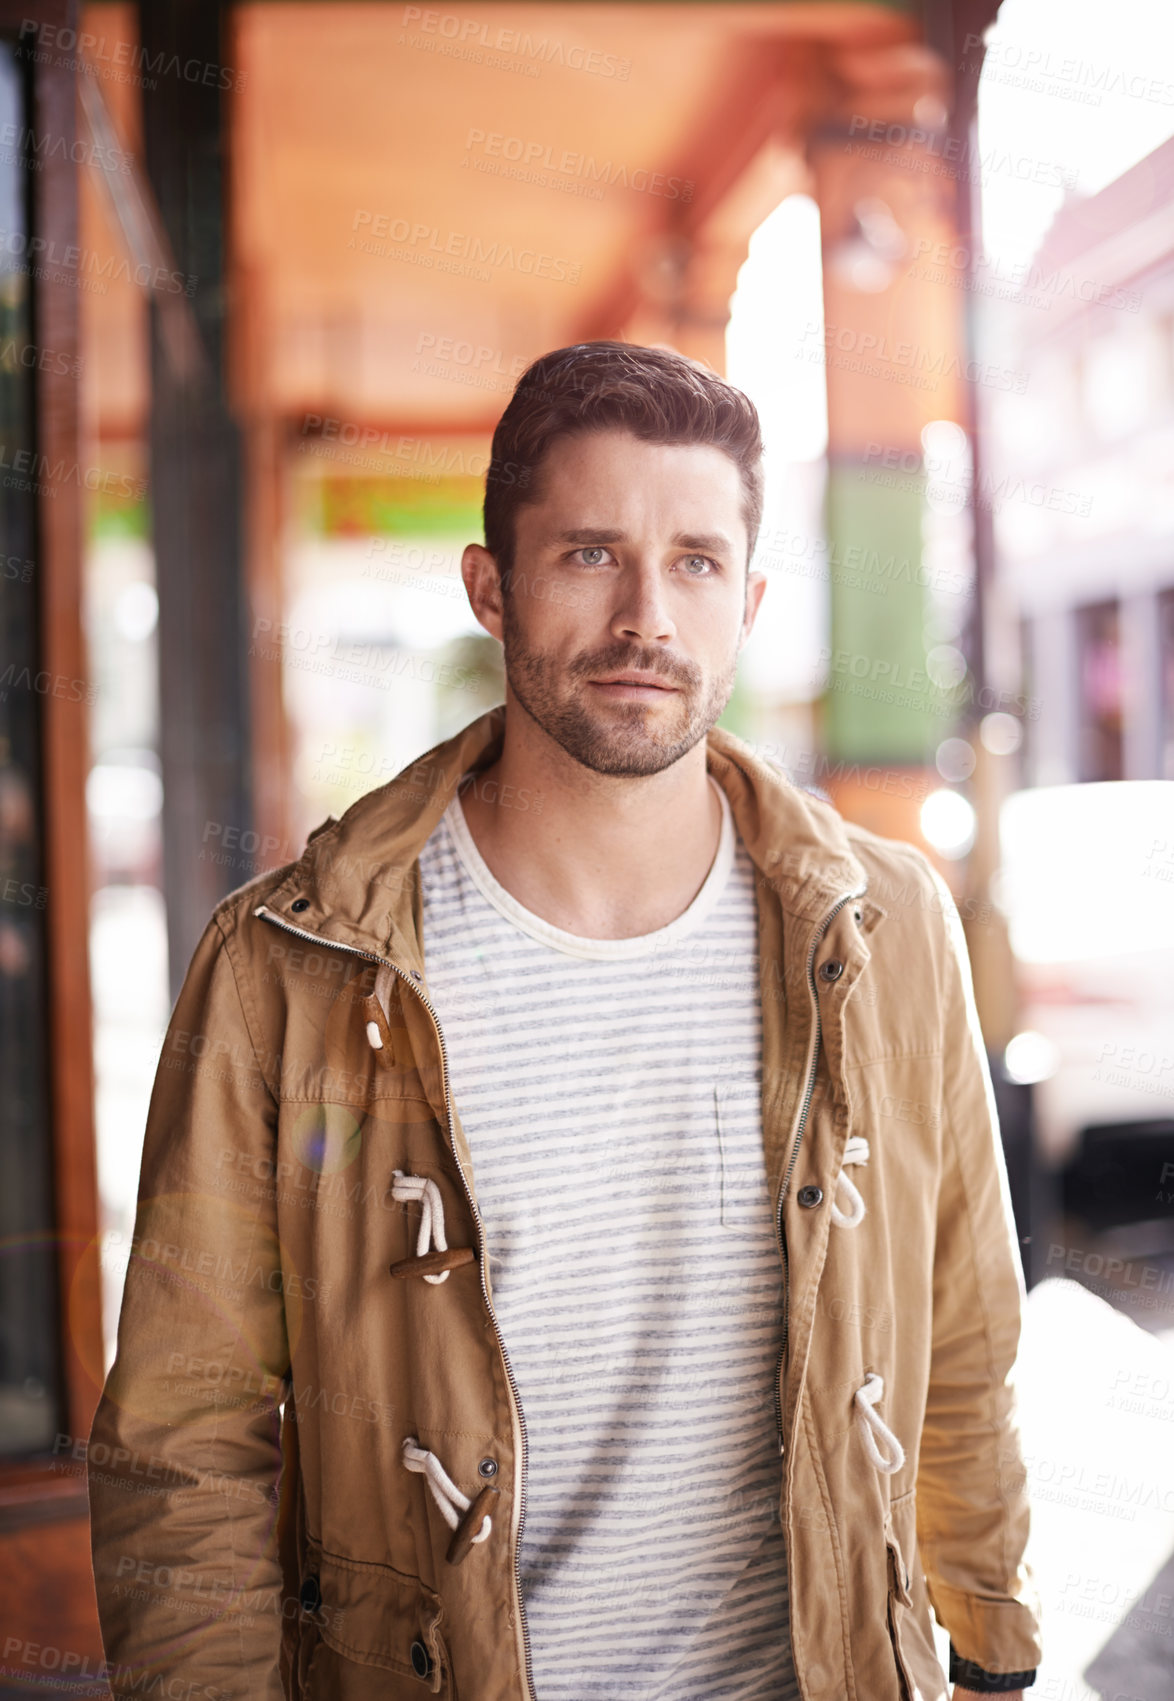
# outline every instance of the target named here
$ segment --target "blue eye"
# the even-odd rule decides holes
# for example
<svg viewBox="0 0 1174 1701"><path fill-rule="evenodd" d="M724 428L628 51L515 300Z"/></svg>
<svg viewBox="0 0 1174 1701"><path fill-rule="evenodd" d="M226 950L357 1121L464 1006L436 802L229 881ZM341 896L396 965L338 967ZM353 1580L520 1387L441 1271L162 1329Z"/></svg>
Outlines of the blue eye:
<svg viewBox="0 0 1174 1701"><path fill-rule="evenodd" d="M592 557L602 558L605 553L603 546L584 546L579 552L584 558L588 557ZM585 565L593 565L600 564L598 559L594 560L585 560Z"/></svg>

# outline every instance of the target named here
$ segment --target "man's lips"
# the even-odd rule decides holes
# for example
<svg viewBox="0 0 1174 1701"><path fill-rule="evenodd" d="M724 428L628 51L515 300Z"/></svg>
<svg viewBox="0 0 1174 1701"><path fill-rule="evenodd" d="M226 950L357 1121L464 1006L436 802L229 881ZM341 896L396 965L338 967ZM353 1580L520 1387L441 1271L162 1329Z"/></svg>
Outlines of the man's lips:
<svg viewBox="0 0 1174 1701"><path fill-rule="evenodd" d="M672 694L678 689L665 682L651 676L618 676L611 679L590 681L595 687L611 694L656 692L662 694Z"/></svg>

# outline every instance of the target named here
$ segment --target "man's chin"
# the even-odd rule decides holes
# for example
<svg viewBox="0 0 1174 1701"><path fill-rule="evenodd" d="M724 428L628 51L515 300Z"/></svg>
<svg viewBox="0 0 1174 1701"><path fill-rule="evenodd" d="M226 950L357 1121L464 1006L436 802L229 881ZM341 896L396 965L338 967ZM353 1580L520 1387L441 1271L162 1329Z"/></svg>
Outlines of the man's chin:
<svg viewBox="0 0 1174 1701"><path fill-rule="evenodd" d="M526 715L551 741L588 771L615 777L648 777L664 771L690 751L718 719L732 688L732 669L724 690L713 690L707 695L695 689L666 691L663 702L649 698L635 699L595 692L589 681L563 679L556 689L550 670L541 669L507 647L505 655L507 680L513 697Z"/></svg>
<svg viewBox="0 0 1174 1701"><path fill-rule="evenodd" d="M673 715L671 725L657 725L662 717L653 706L640 703L617 703L606 713L583 711L554 728L547 729L567 753L596 773L622 777L640 777L659 773L679 759L698 740L690 735L688 713Z"/></svg>

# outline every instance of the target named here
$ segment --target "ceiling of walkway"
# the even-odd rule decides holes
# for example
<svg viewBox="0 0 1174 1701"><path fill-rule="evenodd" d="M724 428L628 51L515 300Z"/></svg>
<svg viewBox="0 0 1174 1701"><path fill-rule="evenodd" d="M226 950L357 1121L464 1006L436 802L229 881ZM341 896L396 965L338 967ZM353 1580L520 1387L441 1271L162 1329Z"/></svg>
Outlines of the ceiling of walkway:
<svg viewBox="0 0 1174 1701"><path fill-rule="evenodd" d="M293 416L306 408L409 426L477 428L498 413L518 371L541 350L592 336L636 333L680 287L682 255L695 264L686 313L722 315L748 232L789 189L803 186L801 138L814 101L850 113L859 90L891 87L896 110L925 67L908 18L869 4L487 5L460 2L452 6L265 3L241 6L235 15L234 60L243 76L232 125L232 244L245 359L238 378L246 407Z"/></svg>

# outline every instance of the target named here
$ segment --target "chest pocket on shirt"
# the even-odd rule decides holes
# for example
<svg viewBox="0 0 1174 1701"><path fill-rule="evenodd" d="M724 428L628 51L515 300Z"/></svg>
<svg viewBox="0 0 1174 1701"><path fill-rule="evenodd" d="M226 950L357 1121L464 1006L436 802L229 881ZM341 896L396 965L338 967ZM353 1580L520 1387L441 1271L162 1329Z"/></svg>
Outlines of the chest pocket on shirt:
<svg viewBox="0 0 1174 1701"><path fill-rule="evenodd" d="M761 1136L761 1083L755 1075L746 1073L719 1077L712 1086L712 1110L715 1144L712 1204L715 1222L730 1233L744 1236L770 1234L772 1229Z"/></svg>

